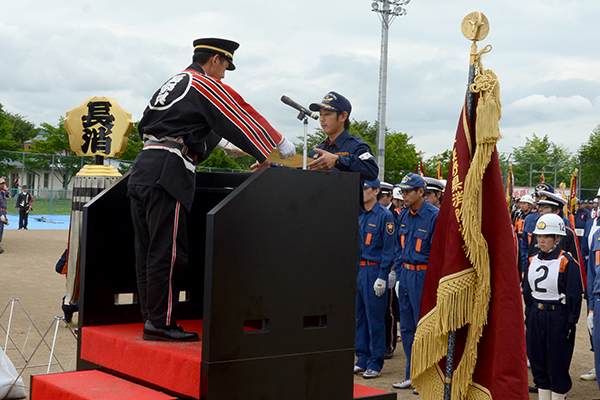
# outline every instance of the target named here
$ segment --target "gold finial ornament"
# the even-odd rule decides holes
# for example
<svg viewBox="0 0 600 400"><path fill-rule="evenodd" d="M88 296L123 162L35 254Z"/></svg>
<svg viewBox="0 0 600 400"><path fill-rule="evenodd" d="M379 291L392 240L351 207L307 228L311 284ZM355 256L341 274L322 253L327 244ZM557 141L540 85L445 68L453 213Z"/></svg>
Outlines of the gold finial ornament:
<svg viewBox="0 0 600 400"><path fill-rule="evenodd" d="M472 12L466 16L463 20L461 24L461 30L464 36L468 39L474 41L479 41L484 40L487 36L489 32L489 22L487 18L483 13L479 12Z"/></svg>

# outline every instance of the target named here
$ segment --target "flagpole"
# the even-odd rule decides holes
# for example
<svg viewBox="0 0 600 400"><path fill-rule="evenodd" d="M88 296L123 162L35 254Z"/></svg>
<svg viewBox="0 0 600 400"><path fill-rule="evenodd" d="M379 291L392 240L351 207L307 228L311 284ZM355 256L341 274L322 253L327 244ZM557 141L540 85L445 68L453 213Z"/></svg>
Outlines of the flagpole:
<svg viewBox="0 0 600 400"><path fill-rule="evenodd" d="M477 45L477 41L484 40L489 31L489 24L487 19L483 13L479 12L472 12L463 19L461 26L461 31L466 38L472 41L469 69L466 102L467 113L471 129L474 125L475 107L475 95L471 90L471 86L474 82L476 72L476 56L478 52ZM454 362L454 356L456 336L456 331L450 331L448 341L444 389L444 400L451 400L451 393Z"/></svg>

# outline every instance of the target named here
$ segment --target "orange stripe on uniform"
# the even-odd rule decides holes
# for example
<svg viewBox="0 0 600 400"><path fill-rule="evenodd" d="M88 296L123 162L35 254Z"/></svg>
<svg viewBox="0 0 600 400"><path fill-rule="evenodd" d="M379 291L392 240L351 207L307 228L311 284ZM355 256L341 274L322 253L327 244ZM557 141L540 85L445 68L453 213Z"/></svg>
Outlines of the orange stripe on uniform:
<svg viewBox="0 0 600 400"><path fill-rule="evenodd" d="M405 234L401 235L401 245L403 249L405 246L405 235L403 235Z"/></svg>
<svg viewBox="0 0 600 400"><path fill-rule="evenodd" d="M566 266L568 263L568 259L565 257L564 256L561 260L559 270L560 273L564 273L566 268Z"/></svg>
<svg viewBox="0 0 600 400"><path fill-rule="evenodd" d="M370 245L371 241L372 235L371 233L367 233L365 244L368 245Z"/></svg>
<svg viewBox="0 0 600 400"><path fill-rule="evenodd" d="M421 252L422 239L420 238L418 238L416 244L416 248L414 249L418 252Z"/></svg>

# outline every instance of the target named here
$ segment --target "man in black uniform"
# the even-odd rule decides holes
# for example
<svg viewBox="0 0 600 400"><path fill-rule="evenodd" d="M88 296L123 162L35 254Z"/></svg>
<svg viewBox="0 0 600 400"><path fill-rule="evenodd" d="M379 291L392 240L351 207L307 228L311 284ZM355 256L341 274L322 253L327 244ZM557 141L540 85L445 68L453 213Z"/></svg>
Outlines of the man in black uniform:
<svg viewBox="0 0 600 400"><path fill-rule="evenodd" d="M33 199L32 195L28 191L27 185L22 185L22 192L18 195L15 207L18 209L19 217L19 225L18 229L23 229L27 230L28 220L28 214L32 207Z"/></svg>
<svg viewBox="0 0 600 400"><path fill-rule="evenodd" d="M144 324L143 338L147 340L188 341L200 340L196 333L183 331L176 323L174 312L178 300L177 275L187 265L188 253L186 217L192 206L194 196L196 164L206 159L223 137L262 162L276 147L284 158L295 154L295 146L278 132L235 91L221 82L227 70L234 71L233 54L240 44L226 39L206 38L194 41L193 63L185 70L169 79L151 98L139 124L139 130L144 146L135 161L128 183L128 195L131 200L132 216L135 230L136 266L139 298Z"/></svg>

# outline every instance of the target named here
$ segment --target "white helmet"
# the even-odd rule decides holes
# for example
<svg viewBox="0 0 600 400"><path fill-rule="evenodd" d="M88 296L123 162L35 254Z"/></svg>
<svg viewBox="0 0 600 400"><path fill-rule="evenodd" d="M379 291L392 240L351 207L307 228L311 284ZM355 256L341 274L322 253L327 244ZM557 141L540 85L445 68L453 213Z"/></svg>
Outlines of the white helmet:
<svg viewBox="0 0 600 400"><path fill-rule="evenodd" d="M534 204L534 200L533 200L532 196L528 195L523 195L520 199L519 201L522 202L528 203L532 205Z"/></svg>
<svg viewBox="0 0 600 400"><path fill-rule="evenodd" d="M398 187L394 187L393 190L393 197L394 199L403 200L402 194L401 193L401 189Z"/></svg>
<svg viewBox="0 0 600 400"><path fill-rule="evenodd" d="M536 227L533 233L541 235L555 235L566 236L565 226L565 222L559 215L555 214L545 214L537 219Z"/></svg>

